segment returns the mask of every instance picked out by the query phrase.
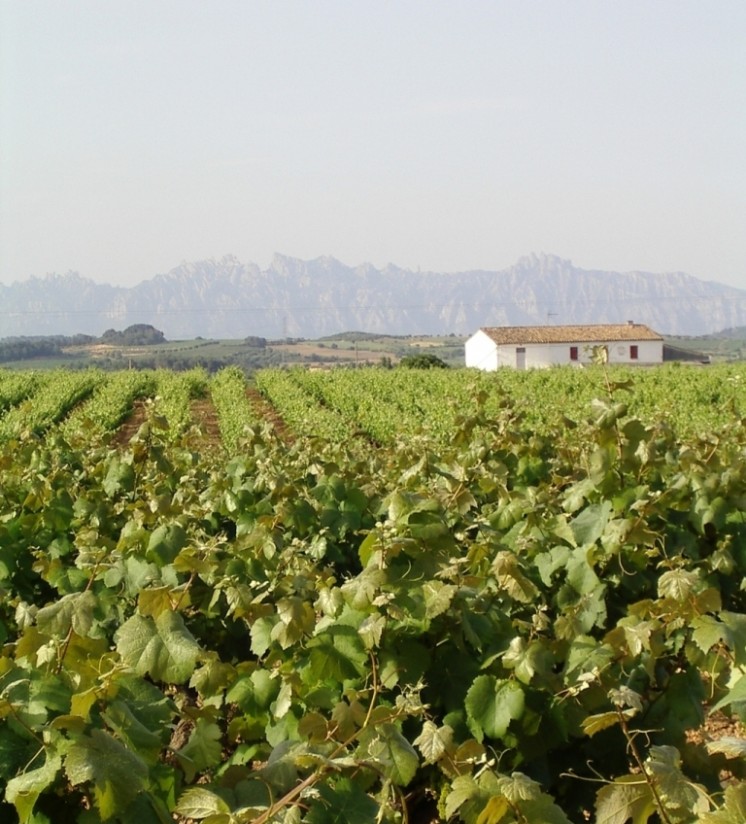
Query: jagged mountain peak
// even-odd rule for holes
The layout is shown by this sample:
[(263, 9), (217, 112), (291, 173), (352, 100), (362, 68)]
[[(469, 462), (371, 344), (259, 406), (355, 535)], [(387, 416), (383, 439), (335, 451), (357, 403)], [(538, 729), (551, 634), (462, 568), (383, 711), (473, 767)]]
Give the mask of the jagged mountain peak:
[(66, 283), (83, 284), (95, 286), (96, 282), (89, 278), (82, 276), (79, 272), (70, 270), (65, 273), (47, 273), (42, 276), (33, 276), (26, 281), (17, 281), (17, 283), (46, 284), (59, 284)]
[(239, 275), (249, 272), (259, 272), (258, 267), (254, 263), (244, 264), (235, 255), (226, 255), (217, 260), (213, 258), (192, 262), (183, 262), (165, 273), (156, 275), (152, 280), (161, 282), (176, 281), (187, 281), (194, 278), (204, 278), (217, 279)]
[(349, 267), (342, 263), (337, 259), (329, 255), (323, 255), (310, 260), (304, 260), (300, 258), (284, 255), (279, 253), (275, 253), (269, 266), (267, 271), (285, 275), (291, 275), (302, 271), (306, 273), (337, 271), (343, 269), (349, 271)]
[(552, 254), (542, 252), (522, 256), (510, 269), (525, 271), (538, 271), (546, 273), (556, 272), (571, 270), (574, 268), (571, 260)]
[(575, 267), (570, 260), (547, 253), (525, 255), (505, 270), (452, 273), (414, 272), (390, 263), (380, 269), (369, 263), (350, 266), (327, 254), (308, 261), (277, 253), (266, 270), (228, 254), (220, 258), (185, 263), (130, 288), (97, 284), (73, 273), (46, 276), (41, 289), (39, 279), (3, 288), (0, 337), (22, 334), (100, 334), (115, 323), (123, 328), (134, 323), (148, 323), (162, 330), (168, 338), (215, 337), (317, 337), (351, 329), (390, 334), (468, 334), (481, 326), (559, 323), (606, 323), (632, 318), (666, 334), (704, 334), (746, 324), (746, 291), (676, 273), (662, 274), (591, 271)]

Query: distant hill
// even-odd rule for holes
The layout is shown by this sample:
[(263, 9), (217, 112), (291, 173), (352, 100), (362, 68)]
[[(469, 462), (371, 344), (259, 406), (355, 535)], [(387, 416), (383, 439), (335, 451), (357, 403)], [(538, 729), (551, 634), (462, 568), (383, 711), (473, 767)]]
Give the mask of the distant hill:
[(648, 324), (664, 335), (701, 335), (746, 325), (746, 291), (679, 273), (612, 272), (584, 270), (556, 256), (531, 254), (505, 270), (450, 273), (414, 272), (389, 265), (380, 270), (367, 263), (352, 268), (328, 256), (309, 261), (276, 255), (267, 270), (232, 257), (184, 264), (130, 288), (97, 284), (75, 273), (49, 275), (0, 287), (0, 336), (85, 333), (99, 336), (108, 328), (145, 324), (155, 325), (169, 339), (195, 338), (296, 337), (318, 338), (352, 328), (379, 334), (468, 334), (483, 325), (564, 324), (619, 322), (630, 319)]
[(716, 334), (718, 337), (739, 340), (746, 340), (746, 326), (743, 326), (735, 328), (727, 328)]

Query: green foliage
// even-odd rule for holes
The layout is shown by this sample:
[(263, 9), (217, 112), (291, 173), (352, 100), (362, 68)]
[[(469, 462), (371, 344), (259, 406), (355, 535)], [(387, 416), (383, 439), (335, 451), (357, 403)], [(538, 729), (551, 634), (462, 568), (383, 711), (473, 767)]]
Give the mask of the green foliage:
[(155, 387), (153, 373), (136, 371), (117, 372), (99, 383), (88, 401), (76, 407), (63, 423), (62, 430), (66, 437), (70, 438), (83, 431), (85, 438), (95, 434), (102, 436), (119, 426), (132, 411), (135, 400), (153, 395)]
[(332, 440), (343, 440), (351, 435), (354, 424), (345, 414), (343, 410), (334, 409), (325, 403), (322, 395), (314, 388), (311, 373), (298, 369), (291, 370), (262, 370), (256, 377), (256, 383), (259, 390), (269, 399), (285, 421), (297, 432), (305, 435), (318, 436)]
[(0, 440), (7, 440), (25, 432), (41, 434), (59, 421), (82, 400), (88, 397), (103, 380), (103, 374), (94, 370), (76, 373), (59, 370), (45, 374), (43, 378), (34, 381), (34, 391), (6, 412), (0, 420)]
[(247, 427), (258, 422), (256, 417), (253, 413), (246, 394), (246, 385), (245, 376), (238, 367), (228, 367), (219, 371), (210, 382), (210, 390), (213, 403), (216, 409), (223, 442), (227, 449), (234, 450), (240, 439), (246, 432)]
[(403, 357), (399, 362), (399, 367), (413, 369), (434, 369), (432, 368), (443, 369), (448, 368), (448, 365), (439, 357), (431, 353), (423, 353), (421, 354), (411, 355)]
[[(171, 428), (155, 399), (140, 430), (122, 447), (95, 427), (18, 430), (0, 445), (0, 745), (1, 820), (165, 823), (177, 817), (216, 824), (255, 822), (388, 822), (443, 817), (475, 824), (566, 824), (570, 821), (728, 824), (743, 820), (746, 741), (733, 721), (726, 737), (710, 736), (707, 720), (715, 712), (743, 716), (746, 697), (746, 427), (734, 404), (719, 429), (677, 431), (668, 417), (631, 414), (636, 389), (597, 374), (600, 398), (570, 425), (549, 408), (542, 426), (532, 426), (512, 402), (476, 385), (427, 432), (440, 387), (459, 387), (450, 372), (422, 374), (419, 401), (409, 372), (359, 372), (359, 397), (386, 399), (403, 387), (394, 426), (367, 416), (368, 438), (348, 436), (367, 404), (341, 406), (354, 378), (283, 372), (284, 387), (311, 410), (297, 419), (310, 428), (314, 408), (326, 409), (346, 435), (284, 438), (248, 402), (244, 375), (233, 369), (209, 381), (226, 449), (202, 446), (183, 423)], [(146, 378), (187, 404), (193, 390), (151, 374)]]
[(133, 324), (121, 331), (110, 329), (104, 332), (101, 338), (102, 342), (110, 344), (126, 346), (133, 346), (152, 345), (165, 342), (165, 337), (163, 332), (148, 324)]
[(209, 380), (207, 373), (202, 368), (195, 368), (186, 372), (176, 373), (163, 368), (155, 372), (156, 388), (155, 407), (158, 414), (163, 416), (169, 425), (169, 437), (175, 439), (185, 434), (194, 423), (192, 416), (191, 407), (192, 401), (207, 397)]
[(0, 370), (0, 412), (4, 412), (11, 407), (19, 403), (31, 395), (36, 389), (42, 379), (42, 375), (38, 372), (28, 371), (19, 373)]

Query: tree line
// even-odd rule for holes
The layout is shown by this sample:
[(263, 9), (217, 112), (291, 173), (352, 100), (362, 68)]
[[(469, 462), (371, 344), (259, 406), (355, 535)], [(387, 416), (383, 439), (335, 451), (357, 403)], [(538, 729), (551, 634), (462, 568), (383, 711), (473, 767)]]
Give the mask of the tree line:
[(134, 324), (121, 331), (109, 329), (100, 337), (84, 334), (64, 335), (26, 336), (7, 337), (0, 339), (0, 362), (6, 362), (64, 355), (65, 349), (76, 346), (86, 346), (98, 343), (123, 346), (139, 346), (159, 344), (167, 341), (163, 332), (148, 324)]

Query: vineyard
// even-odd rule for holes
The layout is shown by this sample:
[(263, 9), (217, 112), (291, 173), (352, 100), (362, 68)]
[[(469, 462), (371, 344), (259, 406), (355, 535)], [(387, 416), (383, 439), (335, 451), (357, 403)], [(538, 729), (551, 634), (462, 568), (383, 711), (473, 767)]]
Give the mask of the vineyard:
[(260, 371), (250, 386), (241, 371), (15, 372), (0, 370), (0, 821), (28, 824), (188, 824), (353, 824), (459, 822), (470, 824), (744, 824), (746, 814), (746, 367), (727, 365), (704, 368), (556, 369), (533, 372), (381, 369)]

